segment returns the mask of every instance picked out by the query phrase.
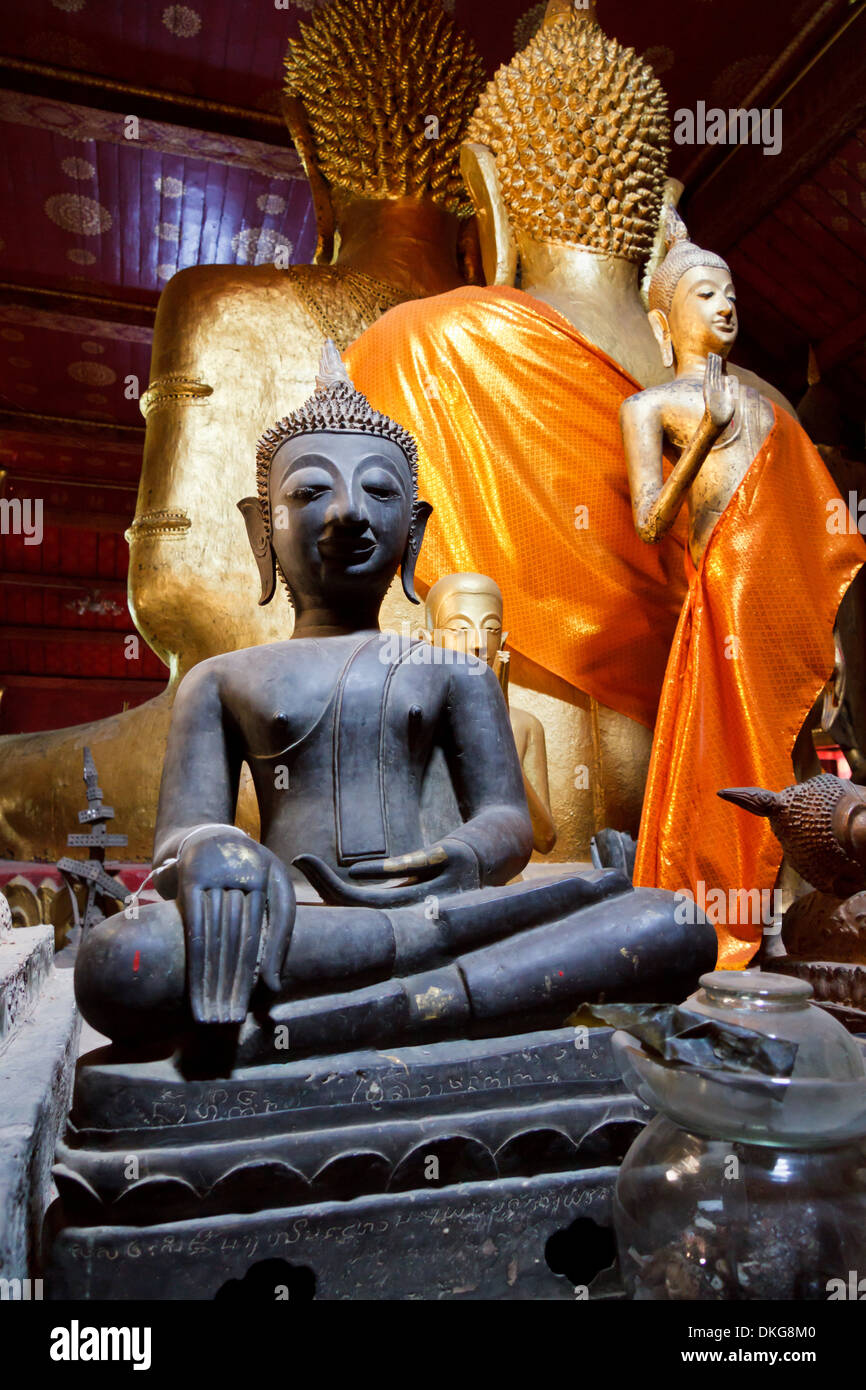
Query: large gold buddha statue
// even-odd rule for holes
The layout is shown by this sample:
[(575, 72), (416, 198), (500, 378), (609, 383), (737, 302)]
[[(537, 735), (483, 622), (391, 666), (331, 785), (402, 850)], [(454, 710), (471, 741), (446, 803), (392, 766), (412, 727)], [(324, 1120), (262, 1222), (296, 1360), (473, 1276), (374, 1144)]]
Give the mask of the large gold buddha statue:
[[(684, 588), (681, 528), (653, 548), (640, 545), (633, 529), (618, 421), (619, 405), (637, 389), (667, 380), (641, 298), (641, 277), (656, 248), (665, 195), (669, 127), (665, 93), (647, 63), (603, 33), (590, 13), (553, 2), (534, 38), (488, 83), (473, 117), (462, 153), (463, 172), (478, 214), (487, 288), (466, 288), (390, 310), (349, 349), (347, 360), (360, 387), (379, 408), (398, 419), (412, 419), (421, 452), (421, 477), (435, 510), (418, 576), (423, 587), (445, 572), (472, 571), (490, 575), (507, 595), (515, 698), (541, 720), (547, 734), (552, 812), (558, 829), (557, 860), (588, 860), (590, 837), (603, 826), (637, 832), (656, 707)], [(381, 618), (392, 626), (406, 615), (392, 590)]]
[[(285, 636), (286, 614), (258, 608), (248, 597), (254, 570), (235, 502), (245, 489), (248, 460), (264, 427), (308, 398), (325, 337), (344, 347), (391, 305), (459, 287), (458, 244), (472, 210), (460, 176), (458, 148), (483, 80), (483, 65), (472, 43), (432, 0), (335, 0), (303, 25), (286, 56), (286, 120), (312, 186), (319, 236), (315, 266), (202, 265), (183, 270), (169, 282), (160, 300), (155, 326), (150, 385), (141, 402), (147, 425), (138, 503), (130, 531), (129, 602), (138, 629), (170, 668), (170, 681), (163, 695), (127, 713), (75, 728), (2, 739), (0, 857), (50, 859), (62, 853), (80, 801), (81, 749), (90, 746), (134, 860), (149, 857), (163, 752), (177, 684), (185, 671), (206, 657)], [(255, 809), (242, 795), (241, 822), (255, 828)]]

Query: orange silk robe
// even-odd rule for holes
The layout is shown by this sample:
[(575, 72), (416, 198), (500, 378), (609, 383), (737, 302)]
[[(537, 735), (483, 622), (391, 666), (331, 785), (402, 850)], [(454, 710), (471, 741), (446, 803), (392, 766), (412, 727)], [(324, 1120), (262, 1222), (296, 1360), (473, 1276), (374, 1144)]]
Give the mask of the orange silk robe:
[(652, 728), (670, 645), (685, 592), (682, 570), (683, 529), (656, 547), (641, 542), (634, 529), (618, 416), (620, 403), (641, 386), (554, 310), (518, 290), (467, 287), (432, 298), (412, 301), (388, 311), (345, 354), (352, 379), (373, 405), (410, 430), (420, 445), (420, 492), (434, 507), (416, 571), (423, 587), (452, 572), (471, 571), (491, 576), (503, 591), (510, 647), (604, 704)]
[[(767, 822), (717, 798), (718, 788), (753, 785), (779, 791), (793, 781), (791, 755), (800, 727), (834, 666), (833, 626), (840, 600), (866, 555), (861, 536), (828, 534), (828, 503), (839, 495), (826, 467), (801, 427), (784, 411), (776, 409), (774, 426), (712, 533), (696, 571), (686, 550), (689, 589), (671, 649), (657, 722), (642, 817), (634, 883), (693, 892), (717, 927), (720, 969), (745, 967), (761, 941), (763, 914), (734, 897), (738, 889), (772, 891), (783, 853)], [(763, 899), (769, 916), (772, 897)]]

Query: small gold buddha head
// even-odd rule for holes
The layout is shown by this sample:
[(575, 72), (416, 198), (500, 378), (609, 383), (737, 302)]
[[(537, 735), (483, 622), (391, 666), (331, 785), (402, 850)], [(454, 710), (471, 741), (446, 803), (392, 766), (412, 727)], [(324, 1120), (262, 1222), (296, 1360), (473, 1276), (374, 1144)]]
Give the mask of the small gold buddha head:
[(648, 317), (661, 352), (664, 365), (670, 366), (687, 351), (704, 357), (713, 352), (726, 359), (735, 342), (738, 329), (735, 293), (729, 266), (718, 254), (700, 248), (690, 241), (685, 225), (674, 208), (668, 208), (666, 214), (665, 239), (668, 250), (650, 281), (648, 300)]
[(284, 116), (311, 184), (321, 233), (317, 261), (329, 260), (333, 242), (333, 196), (377, 199), (426, 198), (458, 217), (469, 217), (473, 210), (459, 172), (459, 148), (485, 76), (483, 62), (472, 40), (434, 0), (333, 0), (300, 25), (299, 36), (290, 41), (285, 60)]
[(431, 506), (417, 497), (418, 450), (415, 440), (403, 427), (379, 412), (354, 388), (336, 346), (329, 339), (324, 346), (314, 394), (298, 409), (263, 434), (257, 449), (257, 495), (239, 501), (261, 580), (260, 605), (271, 601), (278, 572), (291, 600), (326, 589), (331, 596), (366, 588), (382, 600), (399, 566), (406, 597), (419, 603), (414, 591), (414, 570)]
[(650, 67), (631, 50), (606, 37), (592, 16), (550, 7), (544, 21), (524, 49), (498, 71), (483, 93), (467, 131), (463, 167), (482, 222), (502, 220), (497, 209), (503, 205), (510, 227), (536, 241), (574, 245), (638, 263), (647, 257), (652, 248), (664, 191), (670, 130), (665, 93)]
[(503, 627), (503, 597), (498, 585), (489, 577), (475, 573), (457, 573), (440, 578), (427, 593), (425, 610), (427, 627), (426, 638), (436, 645), (466, 652), (492, 665), (504, 642)]

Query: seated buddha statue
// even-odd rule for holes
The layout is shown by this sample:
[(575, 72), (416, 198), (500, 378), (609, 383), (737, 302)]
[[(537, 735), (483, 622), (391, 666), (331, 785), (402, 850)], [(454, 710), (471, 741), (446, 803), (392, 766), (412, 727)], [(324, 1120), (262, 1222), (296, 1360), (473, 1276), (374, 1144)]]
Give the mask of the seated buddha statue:
[[(427, 639), (443, 648), (463, 650), (487, 662), (498, 677), (506, 700), (509, 688), (510, 654), (504, 649), (507, 633), (503, 633), (503, 597), (498, 585), (487, 576), (463, 573), (441, 577), (426, 595), (425, 614)], [(509, 703), (509, 717), (521, 768), (533, 832), (533, 849), (540, 854), (549, 854), (556, 842), (556, 832), (550, 808), (546, 741), (543, 727), (535, 715)]]
[[(141, 401), (147, 431), (136, 512), (129, 531), (129, 604), (138, 631), (169, 667), (169, 686), (159, 697), (122, 714), (81, 727), (2, 739), (3, 791), (0, 800), (0, 855), (21, 859), (53, 859), (64, 853), (67, 831), (77, 820), (82, 746), (91, 748), (134, 859), (147, 860), (151, 850), (161, 764), (177, 682), (196, 662), (218, 653), (276, 639), (283, 629), (268, 610), (251, 610), (243, 598), (251, 578), (250, 555), (234, 501), (243, 492), (246, 463), (269, 420), (308, 397), (326, 336), (345, 346), (387, 308), (416, 296), (436, 294), (464, 284), (462, 249), (473, 211), (459, 172), (459, 146), (484, 77), (483, 65), (473, 43), (433, 0), (336, 0), (311, 14), (287, 48), (284, 114), (312, 190), (319, 235), (315, 265), (225, 264), (191, 266), (172, 277), (158, 302), (149, 386)], [(255, 799), (241, 797), (241, 814), (255, 828)]]
[[(835, 534), (826, 521), (840, 498), (828, 470), (800, 425), (761, 393), (731, 375), (725, 366), (738, 332), (735, 288), (724, 259), (691, 243), (681, 221), (673, 211), (668, 218), (669, 249), (650, 283), (648, 321), (675, 379), (631, 396), (621, 407), (622, 428), (636, 534), (657, 545), (683, 512), (688, 514), (685, 559), (688, 592), (672, 644), (656, 726), (633, 881), (700, 896), (714, 892), (729, 905), (770, 899), (783, 854), (769, 824), (716, 797), (719, 788), (782, 786), (792, 781), (792, 755), (802, 725), (835, 666), (834, 623), (841, 598), (866, 557), (860, 534)], [(716, 920), (722, 968), (746, 966), (759, 946), (765, 922), (761, 913), (725, 911)], [(666, 480), (663, 453), (669, 443), (679, 458)]]
[[(464, 177), (477, 211), (487, 287), (468, 287), (389, 310), (348, 351), (353, 378), (376, 406), (398, 418), (411, 418), (419, 440), (422, 484), (435, 508), (417, 579), (424, 588), (442, 574), (464, 570), (493, 575), (507, 594), (513, 683), (519, 703), (541, 719), (551, 756), (551, 804), (558, 831), (555, 859), (588, 860), (592, 835), (605, 826), (636, 835), (653, 728), (668, 652), (684, 594), (680, 527), (655, 547), (642, 546), (632, 528), (618, 420), (619, 405), (638, 387), (665, 381), (670, 373), (658, 357), (640, 293), (642, 271), (654, 248), (665, 189), (669, 128), (665, 93), (648, 64), (602, 32), (588, 8), (574, 9), (554, 0), (534, 38), (487, 84), (471, 121), (461, 155)], [(397, 603), (389, 603), (382, 621), (399, 622)]]
[[(240, 502), (261, 580), (261, 604), (271, 601), (280, 579), (288, 590), (295, 618), (291, 639), (208, 658), (183, 677), (174, 706), (160, 793), (154, 857), (161, 900), (105, 920), (84, 937), (76, 962), (76, 996), (86, 1020), (127, 1048), (191, 1035), (199, 1049), (237, 1029), (237, 1056), (244, 1060), (245, 1030), (287, 1026), (291, 1056), (427, 1038), (521, 1031), (564, 1019), (584, 1000), (678, 1000), (715, 958), (715, 935), (704, 921), (678, 926), (672, 894), (634, 888), (614, 870), (535, 884), (507, 884), (529, 859), (533, 837), (519, 761), (500, 684), (488, 665), (463, 650), (444, 651), (378, 630), (378, 608), (398, 569), (408, 600), (430, 506), (417, 496), (417, 444), (405, 428), (379, 413), (354, 389), (334, 345), (326, 346), (315, 395), (262, 436), (257, 455), (257, 495)], [(434, 748), (445, 754), (460, 812), (459, 823), (433, 843), (424, 839), (420, 787)], [(242, 762), (250, 766), (260, 807), (260, 843), (232, 824)], [(298, 902), (293, 884), (301, 874), (319, 891), (322, 902)]]

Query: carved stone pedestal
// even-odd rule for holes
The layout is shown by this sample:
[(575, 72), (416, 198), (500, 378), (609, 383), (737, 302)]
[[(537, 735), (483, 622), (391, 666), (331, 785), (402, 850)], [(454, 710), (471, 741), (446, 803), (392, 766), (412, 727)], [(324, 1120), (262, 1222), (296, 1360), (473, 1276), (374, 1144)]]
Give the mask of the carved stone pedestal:
[(610, 1030), (566, 1029), (507, 1038), (454, 1042), (249, 1068), (219, 1080), (183, 1079), (174, 1062), (112, 1062), (110, 1050), (81, 1061), (67, 1140), (59, 1146), (55, 1175), (61, 1196), (50, 1259), (49, 1290), (55, 1298), (453, 1298), (574, 1298), (576, 1285), (592, 1297), (616, 1294), (610, 1201), (617, 1165), (649, 1113), (623, 1088), (609, 1048)]
[[(40, 1275), (39, 1240), (46, 1207), (51, 1198), (51, 1166), (57, 1135), (61, 1132), (71, 1093), (80, 1026), (73, 995), (71, 972), (54, 967), (54, 932), (48, 925), (14, 929), (5, 940), (0, 934), (0, 1280), (24, 1281)], [(18, 1296), (2, 1292), (0, 1298)]]

